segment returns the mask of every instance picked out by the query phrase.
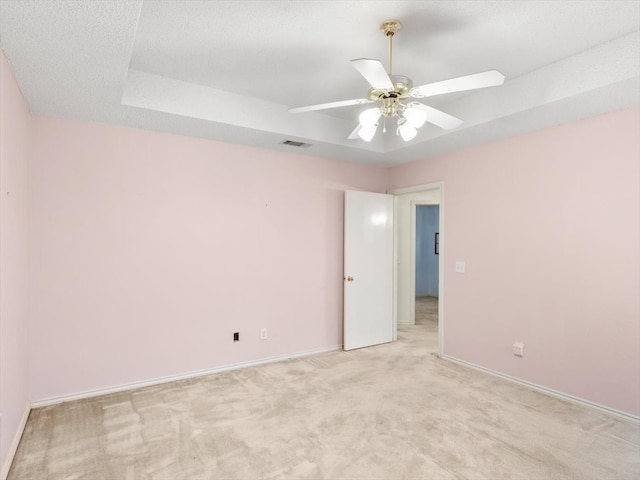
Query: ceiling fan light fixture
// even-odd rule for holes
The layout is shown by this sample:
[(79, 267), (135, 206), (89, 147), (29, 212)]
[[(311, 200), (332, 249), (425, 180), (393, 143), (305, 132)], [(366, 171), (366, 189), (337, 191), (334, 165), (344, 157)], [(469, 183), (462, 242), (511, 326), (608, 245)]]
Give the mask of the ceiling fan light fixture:
[(364, 128), (369, 127), (376, 126), (377, 123), (382, 113), (380, 107), (375, 107), (363, 111), (359, 116), (359, 122)]
[(377, 129), (378, 123), (371, 125), (363, 125), (358, 131), (358, 136), (363, 140), (367, 142), (370, 142), (375, 135)]
[(412, 140), (417, 134), (417, 129), (409, 122), (405, 118), (401, 118), (398, 122), (397, 134), (399, 134), (405, 142)]
[(409, 124), (410, 124), (416, 129), (421, 127), (425, 124), (427, 117), (427, 113), (423, 110), (417, 107), (409, 105), (405, 110), (403, 114)]

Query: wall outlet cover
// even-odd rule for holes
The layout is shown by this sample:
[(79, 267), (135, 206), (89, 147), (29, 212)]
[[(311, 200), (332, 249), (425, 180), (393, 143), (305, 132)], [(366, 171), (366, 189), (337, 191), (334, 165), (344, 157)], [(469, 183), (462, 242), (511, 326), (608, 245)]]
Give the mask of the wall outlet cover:
[(524, 346), (522, 342), (515, 342), (513, 345), (513, 352), (515, 356), (523, 357), (524, 353)]

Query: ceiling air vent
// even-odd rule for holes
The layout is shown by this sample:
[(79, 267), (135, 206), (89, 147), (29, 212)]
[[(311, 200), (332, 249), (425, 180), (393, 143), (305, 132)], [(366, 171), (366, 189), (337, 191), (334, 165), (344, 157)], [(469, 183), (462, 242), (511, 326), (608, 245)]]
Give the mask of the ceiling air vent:
[(307, 148), (311, 146), (311, 144), (307, 143), (289, 140), (282, 140), (284, 141), (280, 142), (281, 144), (300, 148)]

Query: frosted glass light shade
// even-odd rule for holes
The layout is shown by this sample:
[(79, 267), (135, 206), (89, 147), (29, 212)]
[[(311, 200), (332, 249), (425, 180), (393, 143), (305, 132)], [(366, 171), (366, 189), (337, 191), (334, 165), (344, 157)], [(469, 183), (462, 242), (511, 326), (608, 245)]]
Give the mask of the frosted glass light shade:
[(400, 135), (405, 142), (408, 141), (412, 140), (417, 134), (417, 129), (407, 121), (407, 122), (402, 125), (398, 128)]
[(365, 141), (369, 142), (370, 141), (371, 141), (375, 134), (377, 129), (377, 124), (373, 124), (375, 125), (363, 125), (358, 132), (359, 137)]
[(377, 122), (381, 115), (381, 110), (377, 107), (371, 108), (363, 111), (359, 116), (359, 120), (360, 124), (364, 127), (370, 127), (374, 126)]
[(422, 127), (426, 121), (427, 117), (427, 113), (423, 110), (417, 107), (408, 107), (403, 114), (406, 119), (407, 119), (408, 123), (412, 125), (415, 129)]

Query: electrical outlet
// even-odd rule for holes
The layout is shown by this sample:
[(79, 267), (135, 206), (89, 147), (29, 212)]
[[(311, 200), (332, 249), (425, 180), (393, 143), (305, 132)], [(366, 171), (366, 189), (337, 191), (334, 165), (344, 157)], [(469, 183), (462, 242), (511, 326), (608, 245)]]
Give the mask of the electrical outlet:
[(262, 328), (260, 331), (260, 339), (262, 340), (266, 340), (268, 338), (267, 334), (267, 330), (266, 328)]
[(519, 342), (515, 342), (513, 345), (513, 351), (514, 355), (519, 357), (523, 357), (524, 353), (524, 347), (523, 343)]
[(233, 335), (233, 341), (235, 342), (239, 342), (239, 332), (234, 332)]
[(457, 261), (455, 264), (455, 272), (458, 273), (465, 273), (466, 271), (466, 263), (463, 261)]

